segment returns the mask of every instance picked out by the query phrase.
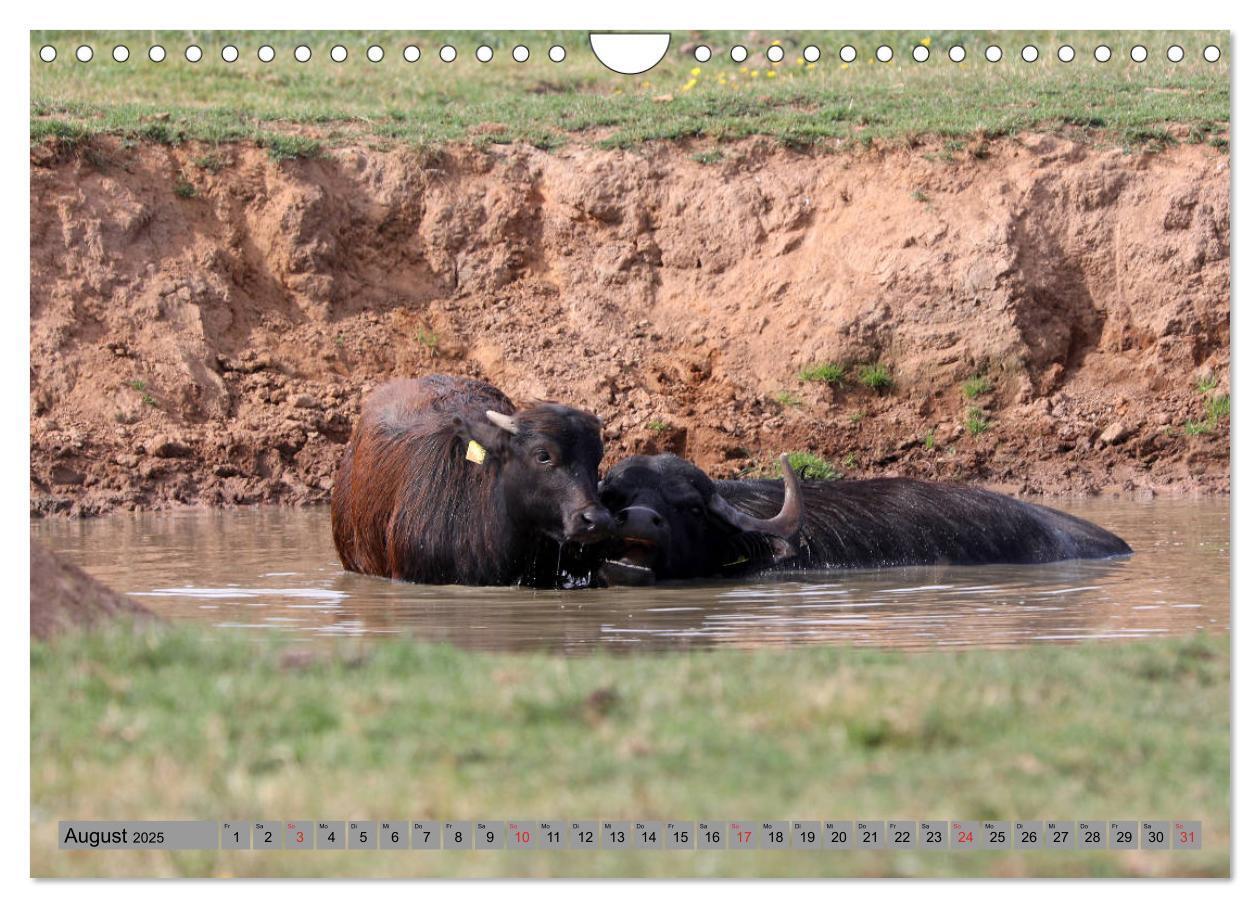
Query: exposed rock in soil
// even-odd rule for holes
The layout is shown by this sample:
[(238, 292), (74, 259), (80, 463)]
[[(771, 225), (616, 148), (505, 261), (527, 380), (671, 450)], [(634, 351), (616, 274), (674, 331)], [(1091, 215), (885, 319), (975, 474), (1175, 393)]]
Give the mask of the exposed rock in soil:
[[(807, 156), (758, 139), (725, 146), (720, 164), (698, 164), (689, 146), (662, 144), (627, 152), (576, 146), (549, 153), (526, 147), (331, 150), (326, 158), (275, 163), (256, 147), (123, 146), (106, 138), (70, 156), (34, 149), (31, 176), (32, 511), (88, 515), (116, 508), (324, 502), (364, 391), (392, 377), (440, 371), (485, 377), (516, 398), (553, 397), (595, 410), (606, 420), (609, 462), (633, 451), (676, 450), (720, 477), (763, 466), (781, 450), (814, 449), (851, 476), (898, 474), (972, 481), (1019, 493), (1228, 492), (1228, 423), (1192, 436), (1182, 426), (1203, 417), (1204, 395), (1194, 386), (1209, 371), (1229, 391), (1229, 159), (1211, 147), (1186, 145), (1141, 155), (1038, 135), (953, 155), (928, 147)], [(896, 384), (878, 393), (849, 378), (839, 386), (797, 380), (805, 365), (886, 363)], [(983, 373), (993, 388), (967, 400), (961, 383)]]
[(56, 555), (44, 546), (32, 540), (30, 548), (30, 632), (32, 637), (43, 639), (71, 629), (92, 626), (106, 621), (126, 618), (133, 620), (157, 620), (153, 614), (133, 600), (110, 589), (74, 565)]

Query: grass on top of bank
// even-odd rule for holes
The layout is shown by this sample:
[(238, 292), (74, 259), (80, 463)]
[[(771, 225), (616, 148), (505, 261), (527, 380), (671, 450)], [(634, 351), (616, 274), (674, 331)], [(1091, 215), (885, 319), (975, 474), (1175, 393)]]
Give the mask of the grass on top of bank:
[[(31, 644), (32, 872), (36, 875), (868, 875), (1224, 875), (1229, 873), (1229, 642), (1223, 637), (921, 654), (823, 647), (614, 656), (492, 655), (399, 639), (316, 648), (283, 639), (170, 625), (133, 632), (121, 628)], [(1203, 852), (989, 852), (967, 855), (920, 852), (444, 852), (164, 852), (70, 853), (56, 849), (56, 820), (73, 819), (691, 819), (1202, 819)]]
[[(1185, 139), (1227, 146), (1230, 42), (1224, 32), (791, 32), (674, 33), (666, 59), (644, 75), (622, 76), (601, 66), (582, 32), (419, 33), (373, 32), (32, 32), (31, 34), (31, 140), (53, 136), (69, 142), (102, 133), (162, 142), (256, 140), (298, 132), (332, 144), (354, 141), (530, 143), (547, 149), (574, 140), (628, 148), (652, 139), (771, 137), (791, 145), (824, 147), (916, 136), (998, 136), (1031, 129), (1087, 129), (1135, 148)], [(713, 59), (699, 64), (690, 51), (702, 41), (712, 48)], [(1137, 43), (1150, 50), (1145, 63), (1132, 62), (1127, 51)], [(1109, 63), (1095, 62), (1092, 49), (1102, 43), (1113, 49)], [(1185, 59), (1175, 65), (1165, 57), (1172, 43), (1185, 47)], [(1201, 53), (1211, 43), (1222, 49), (1222, 60), (1208, 64)], [(748, 47), (749, 59), (736, 64), (728, 54), (736, 43)], [(876, 62), (875, 48), (886, 43), (895, 53), (890, 63)], [(1039, 47), (1039, 60), (1028, 64), (1019, 55), (1025, 44)], [(785, 49), (783, 61), (772, 64), (765, 54), (773, 42)], [(566, 47), (566, 60), (554, 64), (546, 52), (554, 44)], [(227, 43), (239, 48), (239, 59), (227, 64), (219, 54)], [(261, 63), (256, 50), (266, 43), (277, 51), (274, 61)], [(386, 54), (380, 63), (368, 62), (365, 50), (376, 43)], [(58, 49), (55, 62), (43, 63), (38, 52), (46, 43)], [(1076, 50), (1074, 62), (1061, 63), (1055, 53), (1064, 44)], [(406, 62), (401, 50), (410, 43), (422, 50), (418, 62)], [(165, 47), (166, 60), (153, 64), (146, 53), (155, 44)], [(1002, 47), (1003, 59), (991, 64), (983, 55), (990, 44)], [(513, 61), (512, 48), (520, 43), (531, 50), (527, 62)], [(294, 59), (294, 48), (305, 43), (313, 53), (306, 64)], [(952, 63), (946, 52), (955, 44), (966, 49), (966, 60)], [(448, 43), (458, 51), (453, 63), (439, 60), (439, 49)], [(850, 64), (839, 59), (840, 47), (852, 44), (858, 53)], [(110, 52), (117, 45), (128, 47), (128, 62), (115, 63)], [(489, 63), (478, 62), (474, 50), (484, 44), (495, 54)], [(931, 51), (927, 62), (914, 62), (911, 51), (921, 44)], [(74, 59), (80, 44), (94, 48), (91, 63)], [(349, 59), (333, 63), (329, 50), (340, 43)], [(205, 54), (196, 64), (183, 57), (191, 44)], [(803, 51), (812, 44), (822, 55), (808, 63)]]

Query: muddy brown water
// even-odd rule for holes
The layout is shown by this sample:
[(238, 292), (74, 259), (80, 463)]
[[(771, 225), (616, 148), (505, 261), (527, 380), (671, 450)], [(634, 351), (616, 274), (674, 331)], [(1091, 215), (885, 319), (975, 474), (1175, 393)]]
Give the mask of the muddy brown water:
[(1128, 540), (1136, 554), (1123, 559), (1028, 566), (924, 567), (767, 576), (731, 582), (579, 591), (539, 591), (510, 588), (426, 587), (343, 572), (332, 546), (327, 508), (128, 513), (81, 521), (54, 519), (32, 520), (32, 534), (115, 589), (128, 593), (167, 618), (225, 627), (280, 631), (308, 641), (333, 637), (405, 634), (481, 650), (626, 651), (716, 647), (763, 647), (827, 643), (907, 649), (1010, 646), (1229, 631), (1229, 502), (1218, 498), (1193, 500), (1092, 500), (1047, 502), (1101, 524)]

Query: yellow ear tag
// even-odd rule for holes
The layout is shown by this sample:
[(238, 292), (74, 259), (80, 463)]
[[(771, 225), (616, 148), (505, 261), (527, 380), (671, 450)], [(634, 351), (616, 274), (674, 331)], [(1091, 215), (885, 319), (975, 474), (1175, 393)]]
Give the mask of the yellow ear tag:
[(484, 447), (474, 440), (469, 440), (466, 456), (466, 460), (478, 464), (483, 464), (486, 454)]

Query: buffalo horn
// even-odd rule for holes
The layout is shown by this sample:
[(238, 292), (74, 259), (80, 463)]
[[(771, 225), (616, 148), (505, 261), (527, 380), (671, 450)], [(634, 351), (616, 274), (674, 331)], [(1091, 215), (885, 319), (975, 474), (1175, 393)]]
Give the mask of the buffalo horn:
[(509, 433), (514, 435), (518, 433), (519, 429), (515, 418), (492, 410), (487, 410), (486, 415), (489, 421), (498, 427)]
[(784, 501), (779, 513), (775, 517), (767, 519), (754, 517), (737, 509), (715, 492), (709, 500), (709, 509), (734, 527), (744, 531), (766, 534), (788, 541), (799, 532), (803, 521), (803, 507), (799, 479), (791, 467), (787, 455), (780, 456), (784, 477)]

